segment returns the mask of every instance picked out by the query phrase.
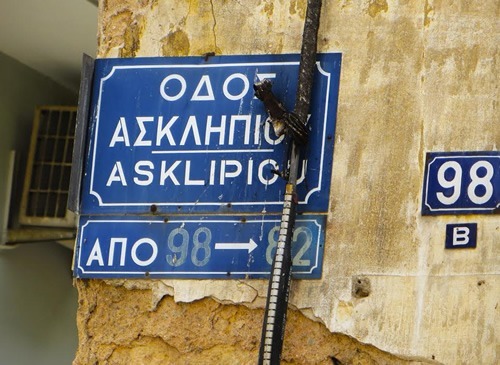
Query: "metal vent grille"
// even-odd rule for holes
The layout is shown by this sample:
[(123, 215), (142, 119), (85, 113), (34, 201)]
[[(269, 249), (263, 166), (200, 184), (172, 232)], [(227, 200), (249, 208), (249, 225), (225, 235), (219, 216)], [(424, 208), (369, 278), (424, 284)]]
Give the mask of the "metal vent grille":
[(70, 227), (75, 225), (74, 215), (67, 210), (67, 205), (76, 119), (76, 107), (52, 106), (43, 106), (36, 109), (35, 114), (23, 194), (20, 220), (21, 224), (48, 226), (61, 226)]

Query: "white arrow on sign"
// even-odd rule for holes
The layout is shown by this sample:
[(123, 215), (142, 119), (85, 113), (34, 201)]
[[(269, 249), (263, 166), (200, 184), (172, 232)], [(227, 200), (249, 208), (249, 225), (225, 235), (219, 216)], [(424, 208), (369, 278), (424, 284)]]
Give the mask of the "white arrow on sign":
[(215, 243), (215, 249), (217, 250), (219, 249), (224, 250), (235, 250), (244, 249), (248, 250), (248, 253), (252, 252), (258, 246), (254, 240), (250, 238), (250, 239), (248, 243), (244, 242), (240, 243)]

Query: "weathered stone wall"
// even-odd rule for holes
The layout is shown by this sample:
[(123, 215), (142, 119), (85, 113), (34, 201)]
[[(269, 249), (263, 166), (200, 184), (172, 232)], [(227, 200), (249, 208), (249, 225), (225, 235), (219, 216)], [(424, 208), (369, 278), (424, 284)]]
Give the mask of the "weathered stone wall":
[[(356, 364), (422, 362), (454, 364), (493, 364), (498, 362), (500, 281), (500, 218), (484, 215), (421, 217), (420, 212), (425, 153), (431, 151), (467, 151), (498, 150), (500, 143), (500, 125), (498, 109), (499, 21), (500, 5), (497, 0), (361, 1), (324, 1), (319, 36), (319, 52), (343, 52), (330, 208), (326, 237), (323, 276), (319, 281), (295, 281), (292, 286), (291, 307), (283, 354), (285, 363), (309, 364)], [(263, 281), (205, 281), (183, 280), (147, 281), (80, 281), (76, 282), (81, 297), (78, 318), (80, 345), (74, 364), (256, 363), (267, 282)], [(199, 1), (105, 0), (100, 2), (99, 57), (173, 56), (198, 55), (213, 51), (218, 54), (299, 53), (306, 1), (226, 0)], [(473, 250), (444, 250), (445, 224), (478, 222), (478, 247)], [(357, 285), (369, 286), (368, 296), (356, 295)]]
[[(223, 303), (210, 298), (203, 299), (188, 303), (176, 303), (171, 295), (154, 299), (149, 284), (143, 281), (125, 284), (121, 282), (108, 283), (92, 280), (81, 280), (76, 283), (80, 293), (78, 323), (80, 334), (80, 349), (74, 364), (142, 364), (147, 365), (180, 364), (255, 364), (258, 354), (263, 314), (263, 310), (235, 304)], [(299, 312), (290, 310), (286, 332), (286, 340), (283, 351), (283, 364), (412, 364), (412, 365), (431, 363), (388, 354), (371, 346), (362, 344), (346, 335), (329, 332), (324, 325), (307, 318)]]

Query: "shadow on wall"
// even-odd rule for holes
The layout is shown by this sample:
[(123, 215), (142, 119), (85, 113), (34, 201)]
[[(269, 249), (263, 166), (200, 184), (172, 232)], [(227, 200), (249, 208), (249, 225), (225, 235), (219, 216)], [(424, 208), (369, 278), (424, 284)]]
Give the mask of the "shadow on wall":
[[(22, 244), (12, 248), (7, 248), (0, 243), (0, 305), (0, 363), (12, 365), (34, 364), (41, 365), (66, 365), (72, 363), (77, 346), (76, 314), (77, 304), (77, 292), (72, 286), (71, 271), (72, 251), (55, 243)], [(0, 238), (6, 238), (5, 229), (8, 221), (16, 223), (18, 216), (35, 108), (40, 105), (76, 105), (77, 95), (41, 74), (0, 52), (0, 144)], [(9, 213), (7, 177), (10, 170), (11, 151), (16, 151), (16, 166)]]
[(39, 243), (35, 244), (22, 245), (12, 249), (0, 249), (0, 351), (2, 364), (14, 365), (29, 364), (46, 365), (71, 364), (78, 344), (76, 324), (77, 296), (76, 289), (72, 287), (71, 267), (72, 251), (55, 243)]

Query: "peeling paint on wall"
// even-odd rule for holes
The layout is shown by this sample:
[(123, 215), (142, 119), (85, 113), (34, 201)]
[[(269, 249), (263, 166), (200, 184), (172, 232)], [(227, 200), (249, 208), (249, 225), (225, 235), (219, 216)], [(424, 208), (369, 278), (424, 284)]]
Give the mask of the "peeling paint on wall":
[(161, 39), (162, 44), (162, 55), (177, 56), (185, 56), (189, 55), (190, 47), (189, 39), (187, 34), (179, 28), (177, 30), (169, 34)]
[(381, 12), (387, 12), (388, 10), (388, 4), (386, 0), (370, 0), (368, 7), (368, 13), (372, 18), (376, 16)]
[[(150, 307), (151, 291), (142, 289), (132, 289), (121, 286), (111, 286), (101, 281), (81, 280), (76, 283), (80, 294), (78, 324), (80, 331), (80, 347), (73, 365), (88, 364), (123, 364), (132, 362), (137, 365), (172, 364), (254, 364), (258, 355), (263, 309), (254, 309), (234, 304), (223, 304), (213, 299), (202, 299), (189, 303), (176, 302), (171, 295), (163, 297), (154, 308)], [(283, 351), (283, 364), (369, 364), (392, 363), (417, 365), (434, 363), (424, 360), (399, 357), (381, 351), (372, 346), (363, 344), (348, 336), (330, 332), (322, 325), (307, 318), (298, 311), (293, 310), (289, 313), (285, 345)]]

